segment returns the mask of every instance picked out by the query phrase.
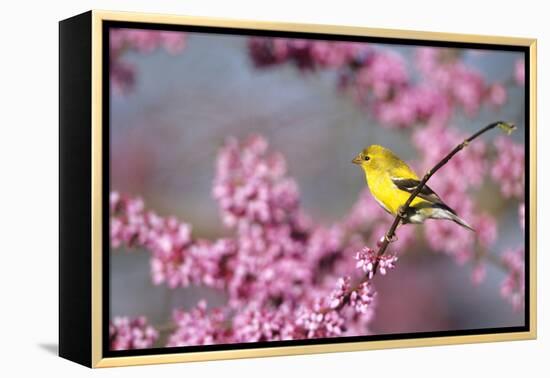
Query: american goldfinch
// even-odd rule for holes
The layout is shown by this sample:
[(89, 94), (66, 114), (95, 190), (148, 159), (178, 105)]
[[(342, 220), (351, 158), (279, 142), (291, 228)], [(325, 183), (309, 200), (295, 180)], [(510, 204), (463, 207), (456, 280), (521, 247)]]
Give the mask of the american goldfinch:
[[(404, 204), (420, 182), (419, 178), (411, 168), (401, 159), (390, 150), (378, 145), (371, 145), (358, 154), (352, 161), (363, 169), (370, 192), (376, 201), (388, 212), (393, 215), (397, 215)], [(422, 223), (427, 219), (444, 219), (451, 220), (463, 227), (473, 231), (472, 227), (457, 215), (455, 211), (443, 202), (439, 196), (431, 189), (426, 184), (411, 203), (403, 218), (402, 223)]]

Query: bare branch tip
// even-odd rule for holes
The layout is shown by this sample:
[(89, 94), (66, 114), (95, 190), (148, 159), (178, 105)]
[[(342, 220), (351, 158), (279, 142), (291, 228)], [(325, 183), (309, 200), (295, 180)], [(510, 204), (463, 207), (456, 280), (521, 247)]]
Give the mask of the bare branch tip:
[(503, 121), (499, 121), (497, 125), (498, 127), (508, 135), (509, 135), (517, 129), (517, 127), (512, 123), (505, 122)]

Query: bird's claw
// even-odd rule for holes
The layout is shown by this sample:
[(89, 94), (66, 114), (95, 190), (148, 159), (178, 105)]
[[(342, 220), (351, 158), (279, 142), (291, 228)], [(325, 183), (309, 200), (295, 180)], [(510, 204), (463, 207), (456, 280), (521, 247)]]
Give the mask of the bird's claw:
[(382, 242), (391, 243), (396, 242), (398, 239), (397, 235), (395, 233), (391, 238), (387, 235), (385, 234), (381, 239), (380, 241)]

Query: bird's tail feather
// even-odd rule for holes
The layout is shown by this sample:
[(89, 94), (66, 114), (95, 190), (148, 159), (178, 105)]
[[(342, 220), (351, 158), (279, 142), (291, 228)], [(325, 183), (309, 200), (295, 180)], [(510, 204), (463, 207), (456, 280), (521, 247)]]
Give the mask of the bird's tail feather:
[(449, 219), (453, 221), (463, 227), (471, 231), (475, 232), (475, 229), (471, 226), (465, 221), (456, 215), (451, 213), (449, 217)]
[(467, 229), (471, 231), (475, 231), (472, 226), (471, 226), (464, 220), (457, 215), (455, 211), (446, 205), (440, 203), (440, 205), (432, 207), (430, 214), (430, 218), (441, 219), (445, 219), (450, 220)]

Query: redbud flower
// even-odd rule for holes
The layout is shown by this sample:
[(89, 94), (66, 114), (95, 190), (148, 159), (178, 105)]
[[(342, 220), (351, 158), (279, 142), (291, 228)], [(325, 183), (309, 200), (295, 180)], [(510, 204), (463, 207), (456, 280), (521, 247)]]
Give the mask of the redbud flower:
[(383, 276), (388, 272), (386, 271), (393, 269), (398, 258), (394, 255), (384, 255), (377, 257), (377, 252), (369, 247), (364, 247), (363, 249), (356, 253), (355, 259), (357, 260), (356, 267), (364, 271), (371, 279), (374, 275), (374, 268), (376, 264), (376, 261), (378, 261), (378, 270)]
[(181, 32), (115, 28), (110, 31), (110, 78), (115, 92), (124, 93), (130, 90), (135, 83), (135, 68), (130, 63), (123, 61), (123, 55), (129, 51), (134, 51), (143, 54), (149, 54), (155, 51), (159, 47), (161, 47), (171, 54), (178, 54), (184, 49), (186, 41), (186, 34)]
[(510, 197), (523, 198), (524, 193), (525, 169), (525, 152), (523, 146), (515, 143), (509, 138), (500, 135), (494, 143), (497, 149), (497, 157), (491, 169), (491, 176), (500, 187), (502, 194), (506, 197)]
[(146, 318), (142, 316), (132, 319), (125, 317), (116, 317), (109, 323), (109, 341), (111, 350), (124, 350), (150, 348), (158, 338), (158, 332), (148, 324)]
[(514, 78), (517, 85), (519, 85), (523, 86), (525, 83), (525, 61), (522, 59), (520, 59), (516, 61), (514, 73)]
[(488, 249), (493, 245), (496, 240), (498, 231), (497, 226), (496, 220), (488, 214), (480, 214), (474, 225), (476, 232), (477, 239), (481, 245), (484, 249)]
[(341, 336), (345, 331), (345, 320), (342, 314), (337, 311), (331, 311), (323, 313), (313, 309), (303, 307), (298, 310), (295, 323), (302, 333), (301, 338), (323, 338)]
[(226, 325), (225, 326), (226, 318), (222, 310), (218, 309), (214, 309), (208, 314), (206, 302), (202, 300), (192, 309), (188, 312), (180, 309), (173, 312), (173, 320), (177, 328), (169, 337), (167, 347), (194, 345), (200, 345), (219, 344), (230, 340)]
[(372, 285), (369, 281), (363, 281), (357, 289), (352, 291), (349, 298), (350, 302), (350, 306), (355, 309), (356, 312), (363, 315), (370, 314), (373, 312), (373, 307), (375, 304), (376, 293)]
[(521, 203), (518, 208), (518, 213), (520, 226), (522, 230), (525, 230), (525, 203)]
[(495, 107), (499, 107), (505, 104), (507, 100), (507, 93), (506, 89), (503, 85), (499, 83), (496, 83), (491, 85), (488, 89), (488, 93), (487, 94), (489, 103)]
[(272, 311), (252, 305), (236, 315), (233, 321), (234, 337), (235, 342), (252, 342), (282, 340), (290, 340), (296, 338), (296, 332), (294, 322), (294, 315), (287, 306), (280, 306), (276, 311)]
[(514, 309), (518, 310), (522, 308), (524, 304), (525, 288), (525, 274), (524, 251), (523, 249), (519, 249), (515, 250), (507, 250), (502, 255), (502, 262), (508, 270), (508, 275), (502, 283), (501, 286), (501, 295), (512, 305)]
[(330, 308), (335, 309), (342, 305), (345, 297), (349, 294), (351, 287), (350, 283), (351, 279), (349, 276), (345, 276), (338, 279), (337, 284), (337, 288), (331, 293), (329, 303)]
[(472, 283), (475, 285), (479, 285), (485, 280), (487, 271), (486, 270), (486, 265), (482, 263), (477, 263), (474, 267), (471, 276)]

